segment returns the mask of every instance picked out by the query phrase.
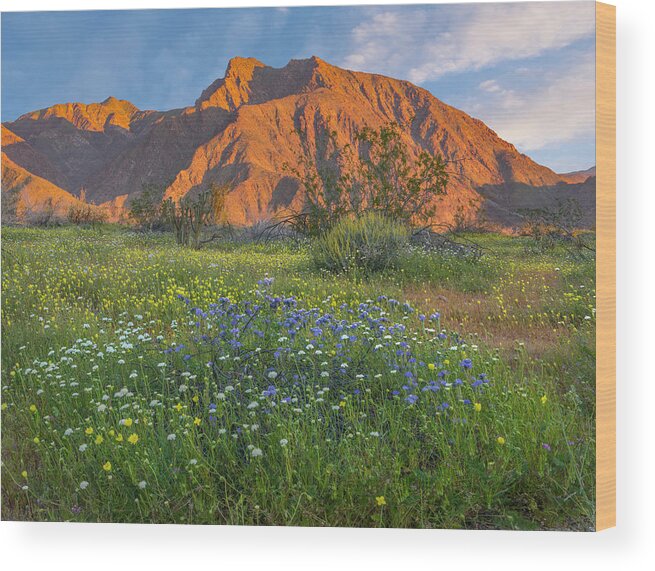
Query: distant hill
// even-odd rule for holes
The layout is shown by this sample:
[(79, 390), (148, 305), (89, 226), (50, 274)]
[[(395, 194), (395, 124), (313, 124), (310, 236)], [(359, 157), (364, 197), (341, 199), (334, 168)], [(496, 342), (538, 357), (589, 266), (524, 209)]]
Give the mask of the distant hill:
[[(227, 219), (236, 224), (250, 224), (303, 205), (300, 184), (283, 165), (298, 166), (302, 152), (318, 157), (329, 133), (334, 131), (339, 145), (356, 144), (355, 133), (366, 126), (377, 128), (390, 122), (399, 123), (403, 139), (415, 157), (422, 149), (450, 160), (451, 177), (447, 195), (437, 198), (436, 222), (451, 222), (458, 212), (474, 219), (491, 194), (518, 187), (533, 189), (535, 200), (542, 195), (549, 201), (562, 188), (575, 195), (581, 179), (556, 173), (527, 157), (477, 119), (437, 99), (431, 93), (408, 82), (373, 74), (348, 71), (315, 57), (290, 61), (284, 68), (272, 68), (251, 57), (231, 59), (224, 76), (211, 84), (190, 107), (163, 112), (138, 110), (132, 103), (111, 97), (98, 104), (67, 103), (28, 113), (2, 126), (3, 191), (11, 191), (20, 183), (24, 192), (37, 187), (39, 196), (80, 197), (82, 191), (91, 203), (120, 206), (142, 190), (143, 184), (156, 184), (165, 189), (165, 196), (177, 199), (207, 187), (214, 182), (232, 187), (226, 201)], [(502, 225), (513, 225), (510, 202), (496, 212), (495, 220)], [(587, 207), (595, 210), (595, 201)]]
[(590, 168), (585, 170), (563, 173), (560, 175), (566, 182), (573, 183), (581, 183), (585, 182), (588, 178), (596, 176), (596, 167), (594, 166)]

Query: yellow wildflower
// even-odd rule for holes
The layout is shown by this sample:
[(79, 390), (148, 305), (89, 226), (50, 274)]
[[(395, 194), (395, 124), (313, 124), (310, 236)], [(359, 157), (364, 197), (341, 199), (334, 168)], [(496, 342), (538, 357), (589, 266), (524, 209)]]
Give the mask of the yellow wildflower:
[(377, 496), (376, 498), (376, 502), (377, 506), (382, 506), (386, 505), (386, 501), (384, 496)]
[(85, 429), (85, 433), (88, 435), (89, 435), (93, 434), (94, 430), (92, 427), (89, 427)]
[(435, 368), (435, 364), (433, 363), (429, 363), (428, 366), (429, 370), (434, 370)]
[(201, 423), (201, 419), (197, 417), (195, 417), (193, 423), (194, 421), (194, 425), (199, 426)]
[(198, 403), (199, 401), (199, 399), (198, 395), (195, 395), (192, 399), (194, 403)]
[(33, 404), (29, 407), (30, 412), (35, 413), (37, 411), (37, 407)]
[(175, 406), (174, 408), (179, 412), (181, 412), (182, 408), (183, 408), (181, 403), (178, 402)]
[(97, 445), (101, 444), (104, 440), (104, 439), (101, 435), (97, 435), (95, 439), (95, 444)]
[(39, 437), (35, 436), (33, 439), (33, 441), (35, 444), (39, 444), (40, 440)]
[(123, 424), (127, 427), (128, 427), (132, 426), (133, 422), (134, 421), (130, 418), (126, 418), (128, 419), (125, 419)]
[(482, 407), (481, 403), (476, 403), (478, 402), (474, 403), (474, 409), (476, 412), (480, 412), (482, 408)]
[(540, 400), (543, 405), (545, 405), (547, 401), (548, 400), (546, 395), (543, 395)]
[(116, 438), (117, 443), (118, 442), (122, 442), (123, 440), (123, 435), (119, 433)]
[(128, 438), (128, 442), (129, 442), (134, 445), (138, 442), (139, 438), (139, 437), (136, 433), (132, 433)]
[(112, 466), (111, 462), (108, 461), (104, 463), (102, 467), (103, 469), (104, 470), (108, 472), (111, 471), (112, 467)]
[(497, 443), (500, 445), (504, 445), (506, 441), (505, 440), (502, 436), (499, 436), (497, 439)]
[(23, 470), (21, 473), (22, 477), (26, 479), (27, 479), (28, 475), (27, 471)]

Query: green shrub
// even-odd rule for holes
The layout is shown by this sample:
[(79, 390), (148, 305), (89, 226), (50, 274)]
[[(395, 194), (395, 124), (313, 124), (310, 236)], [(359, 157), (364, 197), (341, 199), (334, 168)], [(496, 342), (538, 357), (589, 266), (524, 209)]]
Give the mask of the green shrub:
[(312, 256), (317, 267), (336, 272), (362, 270), (366, 273), (383, 270), (393, 265), (407, 244), (409, 235), (407, 227), (380, 214), (371, 212), (359, 217), (347, 217), (342, 219), (324, 235), (316, 239), (312, 247)]

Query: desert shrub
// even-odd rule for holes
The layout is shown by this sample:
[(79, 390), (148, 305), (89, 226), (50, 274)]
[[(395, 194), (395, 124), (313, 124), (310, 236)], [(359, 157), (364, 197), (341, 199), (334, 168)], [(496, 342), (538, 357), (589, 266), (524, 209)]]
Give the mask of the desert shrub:
[(154, 184), (144, 184), (141, 193), (131, 198), (128, 213), (130, 219), (143, 229), (152, 230), (156, 227), (161, 226), (164, 222), (162, 212), (162, 204), (165, 188)]
[(394, 265), (402, 251), (408, 242), (409, 234), (407, 227), (380, 214), (371, 212), (357, 218), (353, 217), (342, 218), (336, 225), (325, 234), (315, 240), (312, 246), (312, 257), (317, 267), (336, 272), (355, 270), (362, 270), (366, 273), (379, 271)]
[(3, 190), (1, 197), (1, 218), (2, 224), (14, 224), (18, 222), (19, 216), (18, 217), (20, 202), (20, 188), (14, 188), (10, 190)]
[(60, 205), (60, 201), (54, 201), (49, 197), (43, 204), (36, 205), (24, 204), (19, 205), (20, 212), (19, 217), (23, 223), (29, 226), (45, 227), (62, 225), (63, 219), (58, 211)]
[(518, 211), (526, 221), (519, 234), (530, 237), (529, 249), (541, 253), (551, 251), (558, 246), (562, 246), (573, 256), (581, 257), (595, 255), (595, 247), (589, 244), (588, 233), (580, 230), (581, 223), (583, 216), (582, 208), (576, 199), (568, 199), (566, 200), (558, 200), (554, 207), (537, 209), (525, 209)]
[(240, 228), (239, 239), (244, 242), (255, 242), (266, 243), (280, 241), (299, 244), (307, 241), (307, 234), (298, 230), (294, 224), (288, 224), (283, 221), (269, 220), (264, 220), (247, 227)]
[(224, 218), (225, 199), (229, 190), (227, 186), (221, 186), (212, 183), (209, 188), (201, 192), (193, 198), (186, 196), (176, 203), (170, 198), (163, 202), (161, 209), (163, 219), (167, 221), (175, 231), (176, 240), (179, 245), (190, 247), (197, 250), (204, 244), (220, 237), (219, 233), (215, 233), (209, 238), (203, 239), (202, 234), (204, 228), (214, 221), (218, 221)]
[(397, 123), (388, 123), (377, 130), (366, 127), (356, 134), (355, 143), (339, 146), (336, 139), (336, 133), (325, 126), (325, 132), (316, 149), (307, 147), (305, 139), (303, 152), (298, 158), (298, 168), (285, 165), (285, 169), (298, 179), (304, 191), (303, 210), (286, 219), (296, 231), (309, 235), (319, 235), (346, 216), (359, 216), (366, 212), (376, 212), (395, 220), (401, 220), (408, 224), (424, 224), (429, 222), (436, 213), (434, 198), (445, 193), (449, 177), (443, 157), (422, 151), (414, 158)]
[(436, 196), (445, 194), (449, 176), (446, 170), (446, 163), (441, 155), (432, 155), (425, 151), (421, 151), (416, 159), (412, 161), (410, 150), (403, 139), (398, 123), (391, 123), (376, 130), (365, 128), (356, 136), (360, 147), (359, 165), (351, 186), (351, 193), (354, 210), (357, 214), (367, 210), (379, 211), (395, 220), (402, 220), (408, 223), (428, 223), (437, 212), (433, 201)]
[(81, 225), (91, 225), (103, 222), (106, 218), (105, 213), (97, 207), (84, 203), (80, 203), (71, 206), (67, 213), (67, 220), (70, 224)]

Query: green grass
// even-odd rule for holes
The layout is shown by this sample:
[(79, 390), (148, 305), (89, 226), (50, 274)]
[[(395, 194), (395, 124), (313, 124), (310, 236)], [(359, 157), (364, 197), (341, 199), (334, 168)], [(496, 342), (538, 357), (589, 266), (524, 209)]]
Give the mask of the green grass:
[[(594, 386), (594, 260), (573, 258), (564, 249), (535, 255), (526, 239), (492, 235), (470, 236), (490, 250), (479, 262), (411, 250), (396, 267), (371, 277), (316, 271), (307, 245), (224, 243), (196, 252), (178, 248), (169, 235), (142, 235), (107, 225), (96, 229), (3, 229), (2, 326), (2, 513), (3, 519), (299, 525), (552, 529), (593, 528), (595, 491)], [(232, 300), (231, 315), (195, 315), (194, 307), (206, 312), (223, 296)], [(294, 307), (272, 306), (263, 295), (298, 298)], [(275, 278), (271, 286), (257, 285), (266, 275)], [(428, 320), (434, 310), (442, 314), (438, 321)]]

